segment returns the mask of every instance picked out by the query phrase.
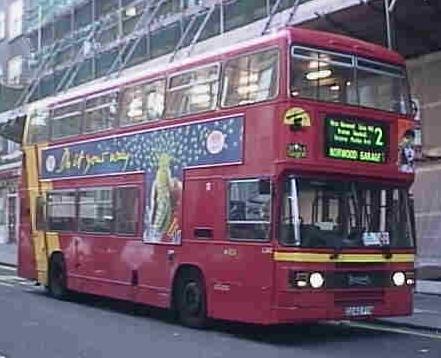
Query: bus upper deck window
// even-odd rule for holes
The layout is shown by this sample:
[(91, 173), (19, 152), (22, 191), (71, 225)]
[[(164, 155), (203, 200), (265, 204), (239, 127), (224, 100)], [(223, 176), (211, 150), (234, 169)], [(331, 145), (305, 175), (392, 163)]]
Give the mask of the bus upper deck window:
[(128, 87), (123, 90), (122, 99), (121, 117), (120, 120), (121, 125), (128, 125), (161, 119), (163, 115), (165, 95), (165, 79), (161, 79), (151, 82)]
[(241, 57), (228, 61), (225, 66), (224, 75), (222, 97), (222, 107), (228, 107), (267, 100), (276, 97), (278, 92), (279, 64), (279, 51), (276, 49), (273, 49)]
[(51, 135), (53, 139), (57, 139), (80, 134), (81, 132), (81, 124), (83, 113), (83, 100), (78, 101), (54, 108), (51, 113)]
[(112, 128), (116, 121), (118, 109), (118, 92), (113, 91), (113, 92), (86, 99), (83, 131), (86, 133), (91, 133)]
[(49, 116), (49, 112), (46, 110), (33, 110), (29, 115), (29, 121), (27, 139), (27, 144), (33, 144), (43, 142), (48, 140), (49, 130), (48, 122)]
[(410, 97), (405, 68), (401, 65), (377, 61), (360, 57), (355, 54), (339, 53), (329, 50), (315, 49), (294, 45), (292, 49), (291, 68), (291, 97), (306, 98), (329, 102), (335, 102), (366, 107), (403, 114), (410, 114)]
[(349, 55), (317, 50), (294, 46), (292, 51), (291, 82), (291, 93), (293, 97), (299, 97), (315, 99), (331, 102), (337, 102), (353, 104), (357, 104), (357, 94), (355, 82), (355, 75), (354, 60), (353, 56)]
[(168, 87), (168, 93), (166, 99), (166, 117), (177, 117), (209, 110), (214, 109), (216, 105), (219, 85), (219, 64), (207, 66), (198, 69), (178, 74), (170, 77)]

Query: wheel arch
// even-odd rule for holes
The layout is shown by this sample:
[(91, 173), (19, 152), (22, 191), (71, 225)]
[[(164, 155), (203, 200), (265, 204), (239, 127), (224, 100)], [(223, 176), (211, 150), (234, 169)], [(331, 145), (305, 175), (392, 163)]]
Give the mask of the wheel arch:
[[(172, 310), (176, 310), (176, 304), (177, 284), (180, 278), (187, 274), (193, 273), (197, 273), (200, 277), (204, 286), (206, 297), (207, 295), (207, 284), (205, 276), (203, 270), (199, 265), (192, 263), (181, 263), (176, 269), (173, 276), (171, 288), (172, 288), (170, 300), (170, 307)], [(207, 310), (208, 308), (208, 298), (207, 300)]]
[(49, 254), (47, 260), (46, 280), (45, 285), (48, 286), (49, 284), (49, 277), (51, 272), (52, 266), (52, 262), (57, 259), (62, 260), (66, 270), (66, 275), (67, 273), (66, 261), (64, 253), (60, 250), (59, 249), (55, 250), (52, 250)]

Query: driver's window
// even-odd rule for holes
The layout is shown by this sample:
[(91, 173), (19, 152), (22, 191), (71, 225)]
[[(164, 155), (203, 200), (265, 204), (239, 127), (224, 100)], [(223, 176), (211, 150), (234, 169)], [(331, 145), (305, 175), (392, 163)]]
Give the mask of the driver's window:
[(229, 236), (231, 240), (269, 240), (271, 204), (271, 199), (270, 186), (261, 184), (269, 184), (269, 181), (258, 179), (251, 179), (249, 180), (233, 180), (228, 183), (227, 208), (227, 221)]

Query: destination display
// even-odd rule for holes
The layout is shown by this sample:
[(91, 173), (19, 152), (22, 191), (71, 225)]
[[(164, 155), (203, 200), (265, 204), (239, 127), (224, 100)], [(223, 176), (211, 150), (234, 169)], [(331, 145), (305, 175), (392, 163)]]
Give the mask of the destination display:
[(361, 119), (356, 119), (339, 116), (332, 116), (330, 115), (325, 118), (325, 155), (330, 158), (363, 162), (378, 163), (385, 163), (387, 159), (387, 155), (389, 134), (388, 125), (380, 122)]

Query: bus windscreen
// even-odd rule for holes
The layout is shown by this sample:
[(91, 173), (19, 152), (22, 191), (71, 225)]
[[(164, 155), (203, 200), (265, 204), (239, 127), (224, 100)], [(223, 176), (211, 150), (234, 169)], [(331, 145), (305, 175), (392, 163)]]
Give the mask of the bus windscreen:
[(282, 205), (282, 218), (280, 236), (281, 242), (286, 245), (294, 245), (303, 247), (344, 248), (412, 248), (414, 244), (411, 215), (410, 199), (407, 188), (390, 187), (370, 183), (299, 179), (289, 178), (285, 183), (284, 195)]

